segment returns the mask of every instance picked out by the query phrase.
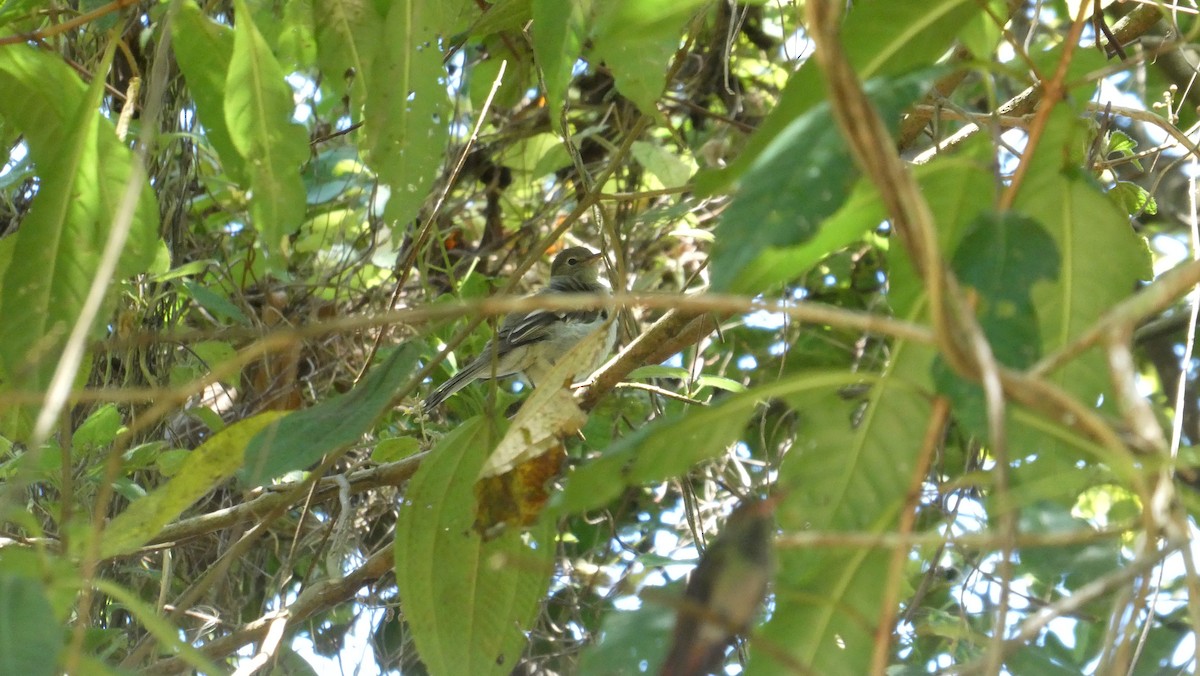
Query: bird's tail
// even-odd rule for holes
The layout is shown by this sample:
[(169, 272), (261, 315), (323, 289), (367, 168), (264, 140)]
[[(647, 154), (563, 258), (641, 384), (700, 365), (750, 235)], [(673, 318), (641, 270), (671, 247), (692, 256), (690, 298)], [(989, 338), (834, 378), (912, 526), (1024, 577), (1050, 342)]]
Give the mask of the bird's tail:
[(472, 364), (457, 373), (434, 390), (423, 402), (423, 409), (425, 413), (430, 413), (449, 397), (473, 381), (476, 375)]

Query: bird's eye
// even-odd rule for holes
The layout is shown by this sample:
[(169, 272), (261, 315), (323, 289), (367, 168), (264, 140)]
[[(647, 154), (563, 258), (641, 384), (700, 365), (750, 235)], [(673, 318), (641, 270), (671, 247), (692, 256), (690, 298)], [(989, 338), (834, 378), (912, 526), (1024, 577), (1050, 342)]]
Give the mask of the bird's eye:
[(571, 266), (577, 265), (579, 260), (573, 257), (567, 260), (567, 264)]

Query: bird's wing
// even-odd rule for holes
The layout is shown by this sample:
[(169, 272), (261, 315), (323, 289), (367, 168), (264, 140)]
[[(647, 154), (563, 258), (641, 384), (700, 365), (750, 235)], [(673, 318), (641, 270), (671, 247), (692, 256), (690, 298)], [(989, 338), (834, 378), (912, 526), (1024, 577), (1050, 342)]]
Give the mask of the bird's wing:
[[(541, 341), (548, 338), (546, 328), (558, 322), (573, 323), (591, 323), (607, 318), (607, 310), (584, 310), (574, 311), (537, 309), (526, 313), (516, 313), (508, 315), (498, 329), (498, 339), (504, 347), (511, 348)], [(539, 296), (549, 292), (560, 293), (547, 289), (535, 295)]]

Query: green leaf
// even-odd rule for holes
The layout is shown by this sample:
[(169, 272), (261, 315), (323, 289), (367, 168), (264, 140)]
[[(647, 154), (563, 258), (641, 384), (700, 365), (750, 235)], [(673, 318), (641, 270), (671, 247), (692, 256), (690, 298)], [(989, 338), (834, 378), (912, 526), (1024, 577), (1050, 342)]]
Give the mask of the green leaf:
[(416, 454), (420, 449), (420, 441), (414, 437), (397, 437), (393, 438), (380, 440), (371, 453), (371, 460), (378, 463), (385, 463), (398, 461)]
[[(884, 76), (894, 76), (934, 62), (947, 50), (956, 37), (958, 29), (980, 10), (975, 0), (931, 0), (927, 2), (893, 2), (889, 0), (856, 3), (847, 14), (842, 32), (846, 56), (862, 81)], [(790, 77), (777, 105), (756, 130), (741, 153), (726, 169), (702, 173), (696, 180), (697, 191), (707, 194), (715, 192), (742, 176), (786, 128), (825, 98), (826, 88), (816, 60), (810, 58), (801, 69)]]
[(226, 80), (234, 46), (233, 29), (225, 25), (209, 20), (193, 1), (180, 3), (172, 23), (172, 43), (177, 63), (184, 75), (195, 103), (197, 114), (206, 131), (204, 137), (212, 145), (221, 161), (222, 168), (235, 183), (246, 181), (246, 169), (241, 155), (234, 144), (225, 117)]
[(436, 29), (429, 25), (428, 9), (414, 0), (397, 0), (391, 6), (383, 25), (381, 43), (370, 69), (366, 106), (365, 131), (368, 163), (390, 189), (384, 219), (393, 226), (402, 227), (416, 217), (429, 192), (445, 154), (449, 120), (449, 110), (446, 89), (440, 80), (445, 77)]
[(186, 465), (187, 458), (192, 455), (192, 451), (184, 449), (170, 449), (160, 452), (154, 460), (155, 465), (160, 473), (165, 477), (175, 477)]
[(652, 596), (660, 602), (643, 598), (641, 607), (633, 611), (611, 609), (605, 614), (599, 638), (582, 653), (578, 672), (583, 676), (614, 676), (643, 672), (642, 663), (657, 666), (663, 661), (669, 648), (676, 616), (676, 609), (661, 601), (668, 598), (675, 599), (682, 597), (683, 584), (673, 584), (666, 588), (651, 588), (643, 597)]
[(575, 513), (604, 506), (619, 495), (626, 486), (657, 482), (686, 473), (697, 462), (719, 456), (741, 435), (750, 416), (760, 401), (817, 388), (861, 383), (863, 377), (857, 373), (809, 373), (728, 397), (714, 406), (688, 408), (683, 414), (659, 419), (623, 437), (607, 449), (602, 456), (582, 466), (570, 475), (563, 491), (552, 496), (550, 508), (559, 514)]
[(260, 235), (260, 242), (273, 264), (281, 265), (284, 254), (284, 239), (300, 226), (305, 214), (305, 191), (299, 170), (309, 155), (307, 134), (303, 127), (292, 122), (294, 108), (292, 91), (285, 81), (283, 71), (254, 23), (244, 0), (235, 0), (234, 44), (225, 85), (224, 114), (232, 142), (245, 162), (252, 192), (251, 201), (252, 224)]
[(278, 35), (272, 42), (273, 50), (286, 73), (311, 71), (316, 64), (317, 47), (315, 33), (321, 23), (313, 21), (313, 0), (292, 0), (283, 6), (281, 16), (277, 7), (264, 3), (258, 5), (259, 11), (264, 11), (278, 28)]
[[(768, 146), (748, 169), (732, 202), (722, 215), (717, 227), (712, 259), (712, 287), (717, 291), (760, 292), (763, 288), (749, 288), (742, 276), (761, 282), (762, 274), (746, 268), (767, 248), (793, 246), (810, 241), (819, 233), (822, 223), (843, 205), (859, 173), (834, 119), (830, 106), (825, 102), (794, 121)], [(919, 95), (932, 72), (926, 72), (902, 78), (868, 83), (867, 92), (885, 120), (897, 124), (901, 112)]]
[(395, 542), (395, 571), (403, 612), (422, 662), (432, 674), (511, 674), (526, 643), (525, 632), (533, 622), (554, 570), (553, 521), (545, 520), (526, 535), (513, 528), (485, 543), (474, 530), (474, 482), (496, 438), (489, 434), (491, 424), (477, 416), (448, 433), (426, 459), (408, 485), (405, 503), (398, 512)]
[(593, 59), (603, 62), (611, 70), (617, 90), (636, 104), (644, 114), (660, 118), (656, 103), (664, 91), (670, 59), (680, 46), (685, 25), (699, 7), (708, 4), (702, 0), (614, 0), (606, 5), (597, 20), (593, 37)]
[(635, 159), (661, 183), (664, 188), (678, 188), (686, 185), (695, 169), (694, 165), (689, 164), (681, 159), (677, 155), (658, 144), (640, 141), (635, 141), (631, 147), (631, 153)]
[[(1133, 293), (1139, 281), (1152, 277), (1147, 243), (1132, 229), (1129, 219), (1089, 178), (1078, 173), (1068, 156), (1084, 146), (1081, 142), (1087, 130), (1064, 105), (1051, 116), (1024, 180), (1013, 207), (1041, 222), (1062, 254), (1061, 273), (1056, 283), (1039, 285), (1033, 288), (1033, 300), (1038, 309), (1043, 354), (1064, 347), (1092, 326), (1103, 313)], [(1094, 350), (1080, 356), (1051, 375), (1051, 379), (1085, 403), (1094, 404), (1110, 387), (1104, 354)], [(1112, 404), (1112, 397), (1105, 397), (1106, 403)]]
[(105, 530), (101, 551), (102, 558), (117, 556), (135, 551), (153, 538), (158, 532), (211, 490), (232, 477), (242, 464), (248, 444), (259, 432), (280, 420), (286, 414), (272, 410), (235, 423), (218, 433), (186, 456), (177, 474), (147, 495), (134, 501), (126, 510), (113, 519)]
[(637, 368), (629, 374), (628, 380), (636, 380), (658, 378), (671, 378), (695, 383), (702, 387), (711, 387), (731, 392), (744, 392), (747, 388), (739, 382), (720, 376), (702, 374), (693, 380), (690, 371), (681, 367), (672, 367), (660, 365), (651, 365)]
[(245, 326), (252, 326), (251, 322), (240, 309), (226, 298), (208, 287), (190, 280), (184, 280), (183, 286), (191, 297), (200, 305), (210, 312), (219, 320), (236, 323)]
[(325, 77), (325, 86), (348, 97), (348, 107), (352, 122), (361, 122), (366, 96), (366, 84), (369, 79), (369, 69), (381, 37), (381, 18), (371, 0), (313, 0), (313, 21), (316, 31), (319, 64)]
[(995, 356), (1003, 364), (1017, 369), (1029, 368), (1041, 355), (1041, 342), (1038, 332), (1038, 309), (1032, 301), (1032, 289), (1041, 282), (1054, 282), (1059, 278), (1060, 254), (1054, 241), (1038, 221), (1023, 215), (986, 213), (969, 226), (950, 264), (961, 282), (977, 291), (977, 316)]
[(290, 413), (276, 425), (261, 432), (251, 441), (245, 455), (245, 466), (239, 474), (241, 481), (248, 486), (260, 486), (287, 472), (309, 466), (324, 456), (358, 440), (367, 432), (390, 403), (393, 395), (406, 377), (412, 372), (418, 358), (418, 349), (410, 344), (393, 352), (384, 363), (374, 369), (351, 392), (331, 398), (312, 407)]
[(1132, 216), (1138, 216), (1142, 214), (1155, 215), (1158, 211), (1157, 202), (1151, 193), (1141, 186), (1135, 183), (1126, 181), (1119, 181), (1106, 193), (1123, 212)]
[(40, 10), (44, 8), (44, 4), (43, 0), (8, 0), (0, 6), (0, 26), (6, 25), (19, 19), (26, 18), (36, 10)]
[(115, 404), (106, 404), (91, 413), (88, 417), (76, 430), (72, 436), (72, 445), (76, 453), (93, 450), (107, 446), (113, 442), (123, 423), (121, 414)]
[(41, 584), (26, 576), (0, 573), (0, 673), (27, 676), (50, 676), (59, 672), (58, 658), (64, 644), (60, 622), (55, 616)]
[[(967, 143), (954, 157), (943, 155), (915, 170), (920, 187), (936, 223), (939, 248), (947, 259), (952, 256), (971, 222), (993, 206), (997, 187), (992, 168), (994, 150), (986, 139), (978, 138)], [(889, 302), (897, 315), (910, 315), (918, 310), (918, 306), (925, 302), (925, 289), (906, 252), (900, 250), (890, 258), (889, 283)], [(882, 217), (884, 212), (880, 203), (877, 213)]]
[(1004, 36), (1003, 26), (999, 25), (994, 17), (1005, 16), (1009, 11), (1006, 0), (986, 0), (982, 5), (986, 10), (970, 18), (958, 32), (959, 41), (977, 61), (987, 62)]
[(562, 127), (563, 102), (567, 100), (568, 90), (575, 64), (581, 55), (586, 34), (584, 11), (586, 5), (580, 0), (533, 0), (531, 9), (533, 22), (531, 28), (534, 57), (541, 72), (552, 127), (562, 133), (566, 133)]
[[(1098, 538), (1095, 542), (1065, 545), (1023, 548), (1020, 553), (1022, 572), (1044, 583), (1049, 588), (1065, 583), (1069, 589), (1078, 588), (1119, 568), (1122, 561), (1120, 540)], [(1022, 533), (1038, 534), (1087, 532), (1093, 529), (1087, 521), (1073, 517), (1070, 508), (1054, 502), (1037, 502), (1020, 508), (1018, 526)]]
[[(1038, 318), (1039, 310), (1032, 300), (1032, 288), (1041, 281), (1057, 281), (1060, 266), (1059, 253), (1055, 242), (1038, 222), (1021, 214), (985, 212), (970, 225), (958, 246), (951, 264), (960, 281), (976, 291), (977, 318), (995, 357), (1001, 364), (1014, 368), (1029, 368), (1043, 353)], [(957, 420), (980, 438), (989, 438), (984, 393), (978, 384), (964, 380), (939, 358), (934, 367), (934, 379), (940, 392), (947, 395), (954, 404)]]
[[(829, 388), (785, 395), (785, 401), (803, 417), (802, 442), (784, 458), (778, 483), (785, 496), (776, 514), (781, 528), (785, 531), (886, 532), (894, 529), (914, 472), (931, 406), (925, 387), (933, 354), (931, 349), (901, 342), (893, 346), (892, 359), (865, 402), (848, 401), (838, 392)], [(868, 673), (891, 551), (883, 549), (780, 548), (775, 590), (778, 601), (768, 622), (759, 631), (760, 640), (775, 645), (815, 673), (837, 676)], [(790, 674), (795, 671), (764, 651), (751, 651), (751, 673)]]
[(499, 0), (490, 5), (470, 26), (467, 30), (468, 35), (478, 38), (484, 38), (496, 33), (514, 31), (518, 31), (531, 20), (532, 0)]
[(497, 154), (496, 163), (520, 172), (533, 174), (529, 178), (535, 179), (564, 166), (570, 166), (571, 160), (559, 138), (552, 133), (540, 133), (512, 142)]
[(0, 577), (10, 576), (27, 578), (29, 584), (40, 588), (50, 606), (58, 624), (62, 626), (73, 614), (78, 596), (78, 564), (63, 556), (48, 556), (45, 550), (8, 545), (0, 549)]
[[(0, 51), (0, 116), (23, 132), (39, 172), (39, 190), (17, 233), (12, 256), (0, 289), (0, 313), (21, 319), (0, 324), (0, 363), (11, 382), (36, 390), (45, 387), (61, 352), (61, 345), (78, 317), (99, 266), (100, 256), (110, 234), (112, 221), (131, 179), (135, 160), (125, 145), (117, 139), (113, 125), (99, 111), (104, 84), (99, 78), (88, 91), (69, 67), (56, 56), (22, 45), (14, 45)], [(144, 272), (154, 260), (158, 239), (158, 208), (150, 185), (144, 182), (116, 274), (118, 279)], [(109, 294), (89, 335), (98, 337), (116, 296)]]

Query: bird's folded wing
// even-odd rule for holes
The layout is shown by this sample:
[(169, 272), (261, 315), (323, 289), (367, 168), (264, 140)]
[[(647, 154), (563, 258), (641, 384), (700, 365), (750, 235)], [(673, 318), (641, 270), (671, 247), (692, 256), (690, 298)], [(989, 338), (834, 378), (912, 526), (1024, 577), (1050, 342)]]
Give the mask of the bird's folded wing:
[(550, 337), (548, 332), (555, 324), (562, 323), (574, 324), (578, 323), (589, 324), (605, 319), (605, 310), (582, 310), (576, 311), (534, 310), (524, 315), (509, 315), (503, 323), (498, 332), (500, 341), (510, 348), (541, 341)]

